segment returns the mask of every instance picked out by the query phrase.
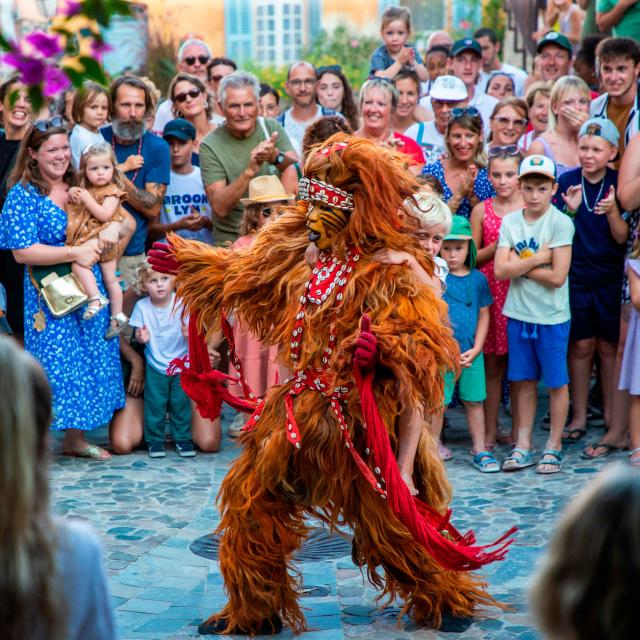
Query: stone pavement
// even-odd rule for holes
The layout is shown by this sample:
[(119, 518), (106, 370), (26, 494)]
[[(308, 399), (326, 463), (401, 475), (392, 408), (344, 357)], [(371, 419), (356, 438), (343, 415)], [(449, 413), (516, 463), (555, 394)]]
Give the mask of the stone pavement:
[[(221, 576), (216, 562), (196, 555), (189, 549), (191, 542), (215, 529), (219, 517), (213, 503), (225, 472), (238, 451), (233, 440), (225, 436), (221, 452), (184, 460), (168, 448), (166, 459), (149, 459), (144, 450), (103, 463), (55, 456), (52, 467), (52, 504), (57, 513), (89, 520), (101, 537), (120, 637), (125, 640), (174, 640), (197, 637), (197, 624), (225, 603)], [(511, 607), (509, 611), (486, 611), (487, 617), (470, 621), (450, 620), (437, 632), (419, 627), (406, 618), (398, 624), (398, 605), (376, 609), (376, 592), (348, 557), (316, 559), (300, 564), (304, 578), (304, 600), (309, 629), (303, 640), (361, 640), (451, 638), (468, 640), (537, 639), (528, 611), (526, 591), (537, 561), (562, 508), (605, 463), (580, 460), (581, 444), (564, 449), (568, 452), (561, 474), (545, 477), (535, 474), (533, 468), (514, 473), (480, 474), (470, 466), (469, 442), (462, 410), (451, 410), (446, 442), (456, 455), (446, 464), (454, 490), (453, 522), (461, 531), (474, 527), (480, 544), (491, 541), (514, 524), (520, 529), (505, 561), (489, 565), (483, 573), (494, 596)], [(535, 447), (542, 449), (546, 434), (536, 426)], [(602, 430), (591, 427), (589, 437), (597, 438)], [(624, 453), (615, 453), (606, 460), (624, 459)], [(105, 443), (105, 431), (92, 434)], [(291, 630), (284, 630), (280, 638), (292, 638)], [(507, 447), (500, 447), (498, 457), (506, 455)]]

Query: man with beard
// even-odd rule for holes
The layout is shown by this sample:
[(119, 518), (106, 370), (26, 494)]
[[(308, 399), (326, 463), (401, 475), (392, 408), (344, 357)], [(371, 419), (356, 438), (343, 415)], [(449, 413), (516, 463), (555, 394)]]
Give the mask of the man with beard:
[(302, 142), (306, 128), (321, 117), (328, 115), (335, 115), (337, 111), (323, 107), (316, 102), (316, 96), (317, 76), (315, 67), (311, 63), (304, 61), (300, 61), (292, 64), (289, 68), (285, 86), (287, 93), (291, 99), (292, 106), (278, 117), (278, 121), (284, 128), (298, 156), (302, 157)]
[[(211, 51), (208, 45), (202, 40), (192, 38), (185, 41), (180, 47), (178, 51), (176, 67), (178, 72), (184, 72), (199, 78), (205, 85), (208, 83), (207, 70), (208, 65), (211, 59)], [(172, 104), (171, 100), (166, 100), (158, 107), (153, 125), (153, 131), (161, 135), (167, 123), (176, 117), (172, 111)]]
[(162, 139), (145, 130), (145, 121), (153, 108), (153, 100), (149, 88), (142, 80), (134, 76), (120, 76), (110, 86), (111, 104), (111, 125), (102, 129), (101, 133), (107, 142), (111, 144), (120, 168), (126, 175), (125, 185), (128, 198), (124, 206), (134, 217), (137, 227), (119, 262), (120, 273), (128, 286), (134, 281), (137, 268), (144, 262), (148, 220), (159, 217), (166, 189), (170, 179), (170, 154), (168, 144)]
[(619, 157), (623, 154), (630, 139), (639, 132), (640, 105), (638, 103), (638, 77), (640, 73), (640, 47), (635, 40), (628, 38), (607, 38), (600, 43), (596, 51), (596, 58), (598, 66), (598, 72), (603, 88), (606, 92), (591, 102), (590, 109), (590, 117), (603, 117), (612, 120), (620, 133), (619, 146)]

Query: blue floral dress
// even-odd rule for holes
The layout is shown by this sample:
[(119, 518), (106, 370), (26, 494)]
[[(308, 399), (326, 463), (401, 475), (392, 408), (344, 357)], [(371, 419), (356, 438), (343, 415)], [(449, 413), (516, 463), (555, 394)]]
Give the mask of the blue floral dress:
[[(478, 170), (474, 184), (474, 191), (479, 203), (496, 195), (492, 185), (489, 180), (486, 168), (482, 168)], [(447, 202), (452, 198), (453, 194), (446, 182), (444, 168), (440, 160), (438, 160), (434, 163), (425, 165), (421, 171), (421, 175), (431, 175), (438, 179), (444, 191), (444, 201)], [(465, 197), (461, 202), (456, 214), (468, 219), (470, 218), (472, 206), (468, 198)]]
[[(43, 366), (52, 388), (54, 416), (52, 430), (78, 429), (90, 430), (109, 423), (115, 410), (123, 407), (125, 402), (118, 339), (105, 340), (104, 335), (109, 322), (109, 314), (105, 309), (88, 321), (82, 321), (83, 308), (61, 318), (52, 317), (44, 301), (39, 305), (38, 294), (25, 269), (25, 322), (24, 331), (25, 347)], [(64, 246), (67, 223), (67, 214), (47, 197), (43, 196), (32, 186), (17, 184), (9, 192), (0, 217), (0, 246), (7, 249), (22, 249), (37, 243), (53, 246)], [(41, 333), (33, 328), (33, 318), (40, 308), (44, 313), (46, 325)], [(94, 265), (93, 270), (101, 293), (105, 295), (99, 265)]]

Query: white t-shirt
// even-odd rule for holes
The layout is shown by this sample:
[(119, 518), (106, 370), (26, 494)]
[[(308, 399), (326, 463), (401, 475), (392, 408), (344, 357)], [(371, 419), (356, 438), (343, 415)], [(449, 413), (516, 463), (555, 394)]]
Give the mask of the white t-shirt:
[(78, 170), (82, 153), (86, 147), (92, 144), (103, 143), (106, 141), (99, 132), (95, 133), (86, 128), (80, 124), (76, 124), (73, 129), (70, 135), (69, 140), (72, 164), (75, 169)]
[(484, 135), (486, 140), (490, 130), (490, 119), (495, 106), (499, 101), (494, 97), (484, 93), (475, 90), (473, 98), (468, 102), (468, 106), (473, 106), (479, 111), (483, 119)]
[(284, 128), (294, 149), (300, 158), (302, 155), (302, 143), (306, 129), (310, 125), (321, 117), (322, 117), (322, 107), (318, 104), (316, 114), (312, 119), (303, 122), (299, 122), (293, 118), (291, 114), (292, 108), (288, 109), (283, 115), (284, 119)]
[(159, 133), (161, 136), (167, 123), (175, 117), (172, 111), (172, 101), (167, 99), (157, 107), (156, 114), (152, 128), (153, 132)]
[(187, 354), (188, 348), (187, 340), (182, 333), (182, 303), (175, 304), (175, 293), (172, 293), (169, 304), (164, 307), (158, 307), (152, 304), (149, 297), (142, 298), (135, 305), (130, 320), (130, 325), (135, 328), (147, 327), (151, 339), (145, 344), (145, 358), (147, 363), (159, 372), (166, 375), (166, 371), (171, 361), (176, 358), (182, 358)]
[(438, 160), (445, 150), (444, 136), (436, 129), (435, 121), (414, 124), (405, 131), (404, 135), (414, 140), (421, 146), (425, 159), (425, 163), (429, 164)]
[[(167, 188), (160, 216), (160, 224), (168, 224), (176, 222), (194, 210), (201, 215), (205, 215), (211, 219), (212, 211), (205, 192), (199, 167), (193, 167), (192, 172), (188, 174), (180, 174), (170, 171), (170, 182)], [(202, 229), (198, 231), (180, 230), (176, 233), (187, 239), (198, 240), (209, 244), (213, 244), (213, 235), (210, 229)]]
[[(499, 71), (513, 77), (514, 83), (515, 95), (519, 97), (524, 96), (524, 88), (528, 75), (524, 70), (509, 64), (503, 63)], [(476, 86), (476, 91), (480, 91), (484, 93), (486, 90), (487, 83), (491, 74), (481, 70), (479, 76)]]
[[(550, 249), (571, 245), (575, 231), (573, 223), (570, 218), (551, 205), (545, 214), (535, 221), (526, 221), (522, 209), (508, 214), (504, 217), (501, 225), (498, 246), (513, 249), (522, 258), (532, 257), (545, 243)], [(557, 288), (536, 282), (525, 275), (511, 279), (503, 311), (504, 316), (525, 322), (546, 325), (560, 324), (570, 320), (569, 294), (568, 277), (561, 287)]]

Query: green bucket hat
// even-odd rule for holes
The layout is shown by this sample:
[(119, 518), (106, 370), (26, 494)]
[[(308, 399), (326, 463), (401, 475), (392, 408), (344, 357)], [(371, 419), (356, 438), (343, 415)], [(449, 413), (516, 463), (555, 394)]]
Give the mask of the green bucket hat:
[(470, 268), (474, 269), (476, 265), (477, 248), (473, 239), (471, 225), (469, 220), (459, 215), (454, 215), (452, 218), (452, 224), (450, 232), (445, 236), (444, 240), (469, 240), (469, 250), (467, 259), (467, 263)]

